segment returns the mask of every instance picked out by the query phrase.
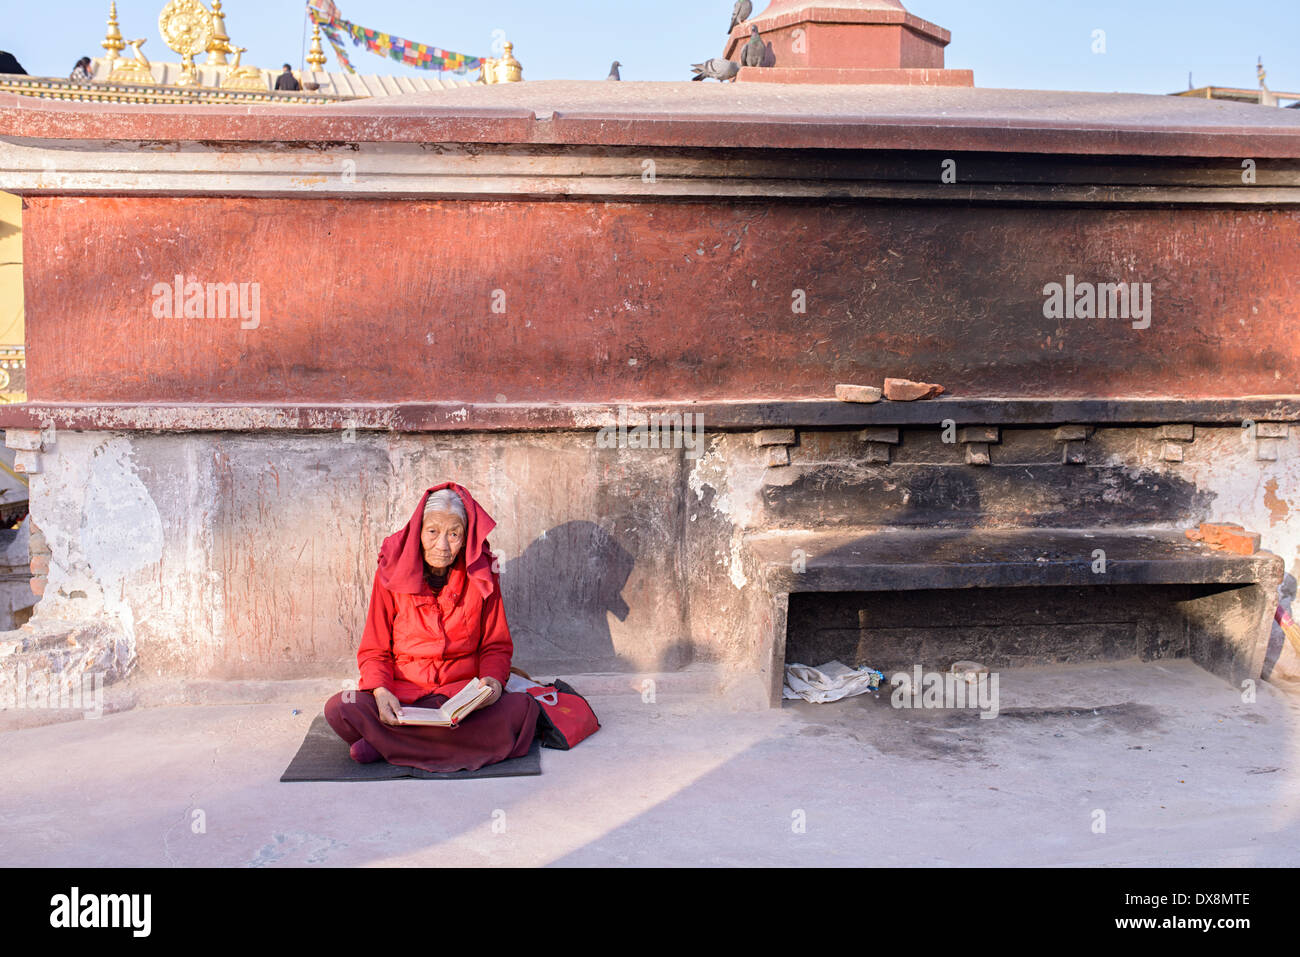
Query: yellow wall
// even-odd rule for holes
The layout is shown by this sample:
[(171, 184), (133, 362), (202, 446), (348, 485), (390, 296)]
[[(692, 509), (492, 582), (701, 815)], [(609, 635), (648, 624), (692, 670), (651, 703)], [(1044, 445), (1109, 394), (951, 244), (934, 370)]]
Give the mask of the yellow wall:
[(24, 344), (24, 307), (22, 274), (21, 199), (17, 196), (0, 191), (0, 346)]

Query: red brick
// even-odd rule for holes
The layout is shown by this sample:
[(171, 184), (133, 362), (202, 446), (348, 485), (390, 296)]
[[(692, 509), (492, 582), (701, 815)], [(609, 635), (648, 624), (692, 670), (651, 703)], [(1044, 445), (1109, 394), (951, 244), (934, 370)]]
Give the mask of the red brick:
[(33, 555), (30, 560), (30, 565), (31, 571), (34, 576), (43, 576), (48, 575), (50, 564), (50, 559), (49, 555)]
[(1259, 549), (1261, 541), (1260, 533), (1243, 532), (1226, 534), (1215, 546), (1233, 553), (1245, 556), (1254, 555)]
[(893, 401), (911, 401), (935, 397), (944, 392), (944, 387), (940, 385), (896, 378), (885, 378), (884, 383), (884, 391), (885, 397)]
[(30, 583), (33, 593), (38, 597), (42, 597), (48, 580), (44, 578), (32, 578)]
[(874, 403), (880, 400), (882, 393), (881, 389), (870, 386), (847, 384), (837, 384), (835, 388), (835, 395), (837, 400), (847, 402)]
[(1223, 524), (1203, 523), (1200, 527), (1206, 544), (1237, 554), (1249, 556), (1258, 551), (1262, 535), (1245, 530), (1242, 526), (1235, 524)]
[(1201, 523), (1199, 529), (1203, 538), (1207, 543), (1215, 544), (1225, 535), (1244, 532), (1244, 528), (1238, 524), (1232, 523)]

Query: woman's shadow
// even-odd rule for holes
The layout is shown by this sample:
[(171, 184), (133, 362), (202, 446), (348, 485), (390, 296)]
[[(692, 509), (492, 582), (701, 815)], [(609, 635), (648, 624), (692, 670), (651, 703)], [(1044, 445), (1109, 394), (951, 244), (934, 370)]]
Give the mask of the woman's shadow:
[(630, 612), (621, 595), (634, 566), (634, 557), (603, 528), (588, 521), (572, 521), (548, 530), (530, 544), (520, 557), (507, 561), (501, 568), (503, 602), (514, 645), (516, 663), (531, 671), (554, 673), (623, 670), (624, 663), (614, 649), (607, 616), (610, 611), (622, 622)]

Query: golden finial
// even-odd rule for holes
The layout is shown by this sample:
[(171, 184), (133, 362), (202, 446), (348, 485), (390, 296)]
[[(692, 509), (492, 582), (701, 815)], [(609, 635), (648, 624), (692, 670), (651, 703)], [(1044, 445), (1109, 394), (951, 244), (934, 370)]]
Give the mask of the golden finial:
[(212, 21), (212, 38), (207, 47), (208, 58), (206, 62), (210, 66), (227, 65), (226, 55), (233, 52), (224, 22), (224, 15), (222, 11), (221, 0), (214, 0), (211, 13)]
[(327, 61), (322, 48), (319, 25), (313, 18), (313, 33), (309, 52), (306, 58), (307, 64), (311, 67), (313, 72), (322, 71)]
[(119, 54), (126, 48), (118, 25), (115, 0), (111, 1), (110, 8), (110, 16), (108, 21), (106, 37), (101, 46), (107, 50), (111, 68), (113, 61), (118, 59)]
[(496, 82), (501, 83), (522, 82), (522, 65), (513, 55), (513, 43), (506, 41), (503, 46), (504, 52), (502, 57), (497, 62), (495, 66)]
[(522, 65), (513, 55), (513, 44), (507, 41), (503, 45), (503, 55), (499, 58), (484, 57), (481, 63), (481, 74), (478, 82), (485, 84), (510, 83), (522, 81)]

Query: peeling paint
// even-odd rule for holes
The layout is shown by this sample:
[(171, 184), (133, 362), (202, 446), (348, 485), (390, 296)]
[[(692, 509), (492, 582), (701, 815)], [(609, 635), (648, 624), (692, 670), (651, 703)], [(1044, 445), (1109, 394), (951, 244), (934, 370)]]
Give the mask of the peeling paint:
[(744, 588), (748, 583), (748, 579), (744, 572), (741, 537), (738, 533), (732, 540), (731, 545), (729, 571), (729, 576), (734, 586), (738, 589)]
[(1274, 477), (1269, 479), (1265, 485), (1264, 503), (1270, 514), (1270, 526), (1274, 526), (1285, 520), (1290, 510), (1289, 502), (1278, 496), (1278, 479)]

